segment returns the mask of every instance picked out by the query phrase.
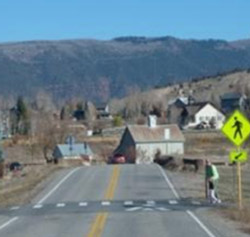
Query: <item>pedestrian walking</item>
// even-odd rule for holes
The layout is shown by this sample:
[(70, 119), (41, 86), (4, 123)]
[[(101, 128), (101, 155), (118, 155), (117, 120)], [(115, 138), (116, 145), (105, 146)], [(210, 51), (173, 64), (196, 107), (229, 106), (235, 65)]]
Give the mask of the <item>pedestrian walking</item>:
[(218, 186), (219, 174), (217, 169), (215, 165), (214, 165), (208, 160), (206, 160), (206, 184), (208, 187), (208, 192), (207, 196), (210, 203), (221, 203), (221, 201), (218, 196)]

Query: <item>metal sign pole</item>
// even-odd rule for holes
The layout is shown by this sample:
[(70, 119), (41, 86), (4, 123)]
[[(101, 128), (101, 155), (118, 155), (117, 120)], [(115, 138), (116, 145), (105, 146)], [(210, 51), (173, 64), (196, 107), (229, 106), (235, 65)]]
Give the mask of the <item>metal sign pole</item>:
[(242, 187), (241, 172), (241, 163), (239, 162), (237, 162), (237, 168), (238, 184), (238, 206), (241, 211), (242, 208)]

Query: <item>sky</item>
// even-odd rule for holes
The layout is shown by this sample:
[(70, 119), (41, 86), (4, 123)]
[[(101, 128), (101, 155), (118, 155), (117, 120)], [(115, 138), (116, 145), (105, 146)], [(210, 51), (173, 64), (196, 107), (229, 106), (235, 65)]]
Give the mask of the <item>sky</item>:
[(228, 41), (250, 38), (250, 0), (123, 0), (125, 1), (117, 0), (0, 0), (0, 42), (6, 42), (34, 40), (86, 39), (84, 38), (105, 40), (123, 36), (145, 36), (149, 37), (170, 36), (186, 39), (223, 39)]

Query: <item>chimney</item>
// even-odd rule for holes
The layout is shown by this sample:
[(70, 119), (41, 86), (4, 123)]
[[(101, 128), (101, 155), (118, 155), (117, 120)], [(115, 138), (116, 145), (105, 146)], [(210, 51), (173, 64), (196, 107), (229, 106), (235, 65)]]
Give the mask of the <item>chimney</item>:
[(149, 115), (148, 118), (148, 127), (153, 128), (155, 128), (157, 125), (157, 119), (155, 115)]
[(165, 140), (169, 140), (170, 138), (170, 129), (168, 128), (167, 127), (164, 131), (164, 138)]

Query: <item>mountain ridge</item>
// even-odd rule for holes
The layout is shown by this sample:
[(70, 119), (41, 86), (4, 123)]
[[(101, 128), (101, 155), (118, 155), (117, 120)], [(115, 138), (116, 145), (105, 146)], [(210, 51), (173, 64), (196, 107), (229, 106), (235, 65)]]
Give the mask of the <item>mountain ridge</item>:
[(0, 93), (4, 95), (8, 94), (33, 96), (39, 90), (47, 90), (57, 99), (78, 96), (98, 101), (105, 101), (112, 97), (121, 97), (127, 94), (131, 89), (138, 88), (145, 89), (165, 85), (170, 83), (190, 80), (195, 77), (201, 77), (232, 70), (236, 68), (247, 70), (250, 66), (250, 40), (236, 41), (229, 42), (224, 40), (192, 40), (180, 39), (168, 36), (164, 37), (118, 37), (111, 40), (104, 40), (84, 39), (49, 41), (51, 40), (37, 41), (15, 42), (0, 44), (0, 78), (1, 84)]

